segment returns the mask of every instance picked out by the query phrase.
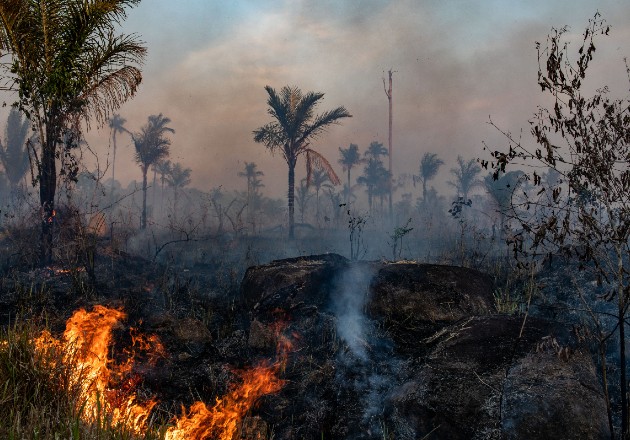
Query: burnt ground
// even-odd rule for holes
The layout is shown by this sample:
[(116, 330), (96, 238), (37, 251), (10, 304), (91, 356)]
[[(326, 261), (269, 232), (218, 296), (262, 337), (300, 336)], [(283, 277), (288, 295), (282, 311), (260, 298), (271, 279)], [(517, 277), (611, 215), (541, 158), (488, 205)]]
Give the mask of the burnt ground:
[(155, 395), (160, 401), (153, 417), (162, 423), (196, 400), (212, 403), (238, 381), (238, 370), (276, 356), (276, 322), (283, 320), (283, 334), (295, 344), (280, 375), (287, 383), (279, 393), (263, 397), (245, 420), (243, 438), (308, 439), (524, 438), (609, 438), (603, 395), (591, 358), (576, 328), (530, 317), (524, 327), (522, 318), (497, 314), (494, 308), (493, 285), (491, 278), (474, 270), (448, 266), (378, 262), (353, 263), (335, 254), (281, 260), (250, 268), (242, 275), (235, 265), (217, 263), (185, 269), (156, 264), (135, 255), (105, 250), (95, 257), (95, 281), (84, 271), (57, 272), (65, 267), (31, 270), (13, 268), (1, 279), (0, 318), (4, 326), (24, 320), (46, 323), (59, 333), (74, 310), (99, 304), (123, 308), (128, 315), (125, 326), (117, 330), (116, 343), (121, 347), (128, 342), (128, 326), (160, 337), (167, 352), (153, 367), (141, 361), (136, 368), (142, 395)]

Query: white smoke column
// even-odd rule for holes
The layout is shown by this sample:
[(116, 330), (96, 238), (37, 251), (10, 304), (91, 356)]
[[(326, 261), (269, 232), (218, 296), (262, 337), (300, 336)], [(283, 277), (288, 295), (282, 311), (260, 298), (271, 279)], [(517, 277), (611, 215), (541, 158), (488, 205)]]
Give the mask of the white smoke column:
[(342, 340), (346, 342), (351, 352), (358, 358), (364, 362), (368, 360), (366, 348), (368, 344), (368, 324), (364, 311), (369, 290), (369, 285), (374, 272), (366, 265), (353, 264), (337, 279), (335, 293), (332, 299), (333, 310), (337, 319), (337, 331)]
[(335, 280), (331, 304), (331, 308), (336, 318), (337, 333), (350, 350), (339, 352), (340, 365), (337, 371), (337, 378), (341, 389), (350, 388), (359, 394), (363, 409), (363, 417), (355, 433), (348, 440), (380, 439), (384, 436), (382, 426), (383, 420), (384, 404), (390, 391), (397, 384), (397, 373), (401, 371), (403, 364), (394, 354), (392, 341), (379, 334), (374, 322), (366, 316), (366, 306), (369, 299), (370, 284), (376, 272), (375, 268), (369, 264), (353, 263)]

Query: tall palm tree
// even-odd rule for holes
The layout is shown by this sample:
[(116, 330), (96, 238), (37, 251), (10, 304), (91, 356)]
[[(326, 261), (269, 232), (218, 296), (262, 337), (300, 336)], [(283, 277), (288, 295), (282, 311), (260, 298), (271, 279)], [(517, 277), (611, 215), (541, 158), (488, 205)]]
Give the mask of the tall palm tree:
[(457, 189), (458, 197), (463, 197), (464, 201), (468, 200), (469, 192), (476, 187), (481, 186), (482, 182), (478, 178), (479, 173), (480, 175), (481, 170), (480, 166), (477, 164), (475, 159), (470, 159), (469, 161), (465, 161), (462, 156), (458, 156), (457, 160), (458, 162), (458, 167), (450, 170), (456, 180), (447, 182)]
[(117, 141), (116, 137), (117, 133), (126, 133), (132, 135), (125, 127), (126, 119), (115, 113), (109, 120), (108, 122), (110, 130), (110, 134), (112, 138), (113, 146), (112, 169), (112, 181), (115, 181), (115, 167), (116, 161)]
[(345, 149), (339, 148), (339, 150), (341, 157), (338, 162), (343, 168), (343, 170), (347, 172), (347, 186), (348, 190), (346, 194), (346, 204), (348, 205), (350, 201), (351, 191), (352, 187), (351, 182), (351, 169), (359, 164), (363, 163), (364, 159), (362, 159), (357, 145), (355, 144), (350, 144), (348, 148)]
[(373, 198), (377, 195), (382, 196), (387, 191), (386, 183), (391, 180), (391, 173), (385, 168), (383, 163), (380, 159), (370, 158), (364, 169), (364, 174), (357, 179), (358, 183), (366, 186), (366, 190), (368, 195), (368, 205), (371, 213), (373, 206)]
[(269, 114), (275, 120), (253, 131), (255, 142), (262, 143), (273, 153), (279, 151), (288, 165), (288, 199), (289, 221), (289, 238), (294, 238), (294, 207), (295, 185), (295, 168), (298, 159), (303, 153), (306, 157), (307, 180), (310, 180), (312, 170), (316, 168), (326, 171), (334, 185), (339, 184), (339, 179), (326, 159), (320, 154), (308, 146), (331, 125), (336, 124), (343, 118), (351, 117), (348, 111), (342, 106), (318, 115), (314, 113), (317, 106), (325, 94), (318, 92), (309, 92), (304, 95), (298, 87), (284, 86), (278, 94), (270, 85), (265, 88), (269, 96), (267, 101)]
[(264, 176), (263, 172), (257, 169), (257, 164), (254, 162), (245, 162), (244, 171), (238, 173), (238, 177), (245, 177), (247, 182), (247, 202), (249, 205), (251, 196), (253, 189), (254, 182), (258, 180), (258, 183), (260, 183), (258, 177)]
[(40, 153), (34, 158), (38, 177), (41, 214), (40, 261), (44, 265), (52, 261), (55, 198), (58, 173), (56, 158), (60, 155), (60, 148), (67, 154), (70, 146), (63, 144), (64, 134), (70, 131), (80, 135), (81, 120), (88, 122), (94, 118), (99, 125), (104, 124), (111, 113), (135, 94), (142, 78), (139, 66), (143, 61), (146, 49), (136, 37), (117, 33), (117, 28), (126, 17), (126, 9), (137, 4), (137, 0), (13, 0), (0, 2), (0, 52), (8, 57), (0, 66), (3, 82), (10, 91), (16, 92), (18, 109), (27, 114), (39, 138)]
[(191, 183), (191, 176), (192, 170), (189, 168), (184, 168), (180, 163), (176, 163), (171, 167), (170, 171), (166, 177), (166, 181), (171, 188), (173, 188), (174, 200), (173, 208), (174, 212), (174, 218), (176, 219), (178, 211), (178, 199), (179, 191), (183, 188), (187, 186)]
[(439, 170), (440, 166), (444, 164), (442, 160), (438, 158), (437, 154), (433, 153), (425, 153), (420, 162), (418, 179), (422, 181), (423, 201), (426, 201), (427, 197), (427, 188), (426, 186), (428, 181), (434, 178)]
[[(170, 160), (161, 160), (156, 163), (152, 165), (152, 167), (155, 173), (160, 175), (161, 188), (160, 189), (162, 200), (164, 199), (164, 188), (166, 181), (166, 176), (170, 174), (172, 168), (172, 164)], [(162, 202), (160, 205), (160, 213), (162, 213), (164, 205)], [(156, 187), (155, 177), (154, 173), (154, 184)], [(155, 201), (154, 204), (155, 207)]]
[(492, 172), (485, 177), (483, 182), (486, 190), (495, 204), (499, 215), (500, 227), (500, 234), (503, 235), (505, 231), (506, 221), (507, 216), (512, 209), (512, 199), (514, 192), (522, 185), (524, 172), (518, 170), (503, 173), (499, 173), (498, 178), (495, 180)]
[(248, 223), (254, 225), (253, 216), (252, 204), (253, 204), (252, 198), (255, 193), (259, 187), (263, 186), (261, 180), (258, 178), (264, 175), (263, 171), (257, 170), (257, 164), (254, 162), (245, 162), (245, 166), (244, 171), (238, 173), (238, 177), (245, 177), (247, 182), (247, 197)]
[(141, 219), (141, 229), (146, 229), (147, 219), (146, 201), (147, 189), (147, 174), (150, 167), (164, 159), (169, 155), (169, 149), (172, 141), (164, 135), (167, 133), (173, 133), (176, 131), (167, 125), (172, 121), (160, 113), (159, 115), (152, 115), (148, 117), (148, 122), (141, 128), (140, 132), (133, 134), (132, 137), (135, 147), (136, 153), (135, 157), (136, 163), (140, 166), (143, 176), (143, 199)]
[(322, 188), (332, 188), (332, 186), (328, 183), (330, 180), (327, 174), (322, 170), (314, 170), (314, 172), (312, 173), (310, 185), (311, 185), (315, 188), (316, 198), (316, 219), (319, 223), (320, 215), (320, 211), (319, 194)]
[(26, 143), (29, 127), (29, 123), (28, 119), (23, 119), (18, 109), (12, 108), (7, 119), (4, 142), (0, 142), (0, 160), (4, 168), (6, 176), (11, 187), (12, 195), (15, 195), (19, 185), (29, 169), (29, 153)]

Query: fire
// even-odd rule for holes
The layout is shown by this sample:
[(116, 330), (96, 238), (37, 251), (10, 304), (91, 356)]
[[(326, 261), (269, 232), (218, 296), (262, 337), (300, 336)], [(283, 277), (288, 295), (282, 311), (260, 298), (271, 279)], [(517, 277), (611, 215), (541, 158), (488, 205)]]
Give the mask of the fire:
[[(97, 305), (89, 312), (83, 309), (78, 309), (66, 323), (66, 328), (61, 340), (44, 331), (34, 342), (38, 350), (56, 350), (61, 354), (62, 362), (71, 367), (71, 387), (80, 389), (80, 397), (77, 407), (84, 421), (91, 423), (100, 423), (106, 416), (113, 426), (121, 426), (134, 433), (141, 435), (147, 433), (149, 416), (158, 400), (152, 399), (147, 402), (139, 402), (136, 396), (136, 388), (142, 378), (133, 370), (138, 353), (143, 353), (148, 363), (153, 366), (159, 358), (166, 356), (164, 348), (157, 337), (143, 335), (133, 328), (130, 332), (132, 347), (124, 351), (124, 361), (118, 362), (111, 358), (112, 332), (126, 316), (122, 310)], [(222, 398), (218, 398), (211, 407), (200, 401), (194, 403), (188, 410), (182, 408), (182, 416), (173, 420), (165, 435), (164, 440), (207, 440), (211, 439), (232, 440), (237, 433), (243, 419), (260, 397), (280, 390), (286, 382), (277, 376), (284, 370), (289, 352), (292, 348), (290, 340), (281, 334), (285, 325), (276, 323), (272, 327), (277, 336), (278, 360), (274, 363), (265, 362), (239, 373), (240, 383), (231, 387), (230, 391)]]
[[(108, 356), (112, 339), (112, 331), (119, 322), (127, 316), (120, 310), (97, 305), (91, 312), (81, 309), (76, 311), (66, 323), (66, 327), (62, 340), (56, 339), (46, 331), (34, 342), (39, 350), (54, 348), (61, 350), (63, 362), (72, 367), (71, 386), (80, 388), (80, 396), (78, 404), (83, 419), (88, 422), (98, 421), (105, 415), (109, 416), (113, 425), (122, 426), (139, 435), (145, 430), (149, 414), (157, 402), (153, 399), (143, 403), (137, 401), (134, 390), (138, 380), (132, 373), (135, 351), (129, 350), (127, 354), (128, 358), (124, 363), (116, 363)], [(146, 338), (132, 335), (133, 345), (142, 350), (151, 349), (153, 353), (163, 353), (164, 349), (156, 338)]]
[(243, 383), (235, 387), (224, 397), (216, 400), (215, 404), (209, 409), (205, 403), (198, 401), (193, 404), (187, 413), (183, 408), (183, 415), (176, 421), (175, 425), (167, 430), (164, 440), (203, 440), (207, 439), (232, 440), (237, 433), (241, 421), (258, 399), (264, 395), (277, 392), (284, 386), (285, 382), (277, 377), (278, 373), (285, 369), (288, 353), (292, 348), (291, 341), (281, 334), (284, 324), (277, 323), (273, 326), (277, 337), (277, 348), (279, 360), (273, 364), (263, 363), (249, 370), (239, 372)]
[(256, 401), (264, 395), (279, 391), (285, 382), (277, 378), (278, 363), (270, 366), (261, 365), (242, 372), (241, 376), (243, 383), (233, 389), (225, 396), (217, 401), (210, 409), (205, 403), (198, 401), (193, 404), (188, 412), (184, 411), (183, 415), (178, 419), (175, 426), (168, 429), (164, 440), (186, 440), (191, 439), (200, 440), (207, 439), (232, 440), (238, 430), (240, 422)]

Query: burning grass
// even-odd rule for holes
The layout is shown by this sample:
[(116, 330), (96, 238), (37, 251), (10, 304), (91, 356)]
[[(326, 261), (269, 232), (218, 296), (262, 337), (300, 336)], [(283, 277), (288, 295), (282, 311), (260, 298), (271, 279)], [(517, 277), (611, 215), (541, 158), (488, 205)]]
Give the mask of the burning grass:
[(158, 359), (167, 355), (157, 336), (143, 335), (134, 329), (128, 330), (129, 347), (118, 354), (113, 353), (113, 332), (127, 316), (120, 310), (96, 305), (92, 311), (78, 309), (66, 323), (66, 329), (60, 338), (55, 337), (47, 330), (39, 331), (28, 325), (16, 326), (4, 332), (0, 341), (0, 437), (10, 439), (28, 438), (47, 439), (67, 438), (132, 439), (138, 438), (175, 440), (232, 439), (237, 434), (246, 415), (261, 396), (279, 391), (285, 382), (277, 377), (285, 362), (289, 341), (279, 337), (280, 360), (274, 363), (267, 362), (239, 372), (239, 384), (231, 386), (229, 392), (210, 406), (200, 401), (196, 402), (187, 410), (183, 407), (181, 416), (160, 423), (152, 418), (152, 411), (158, 402), (156, 398), (139, 398), (138, 388), (143, 379), (135, 367), (140, 358), (144, 366), (155, 367)]

